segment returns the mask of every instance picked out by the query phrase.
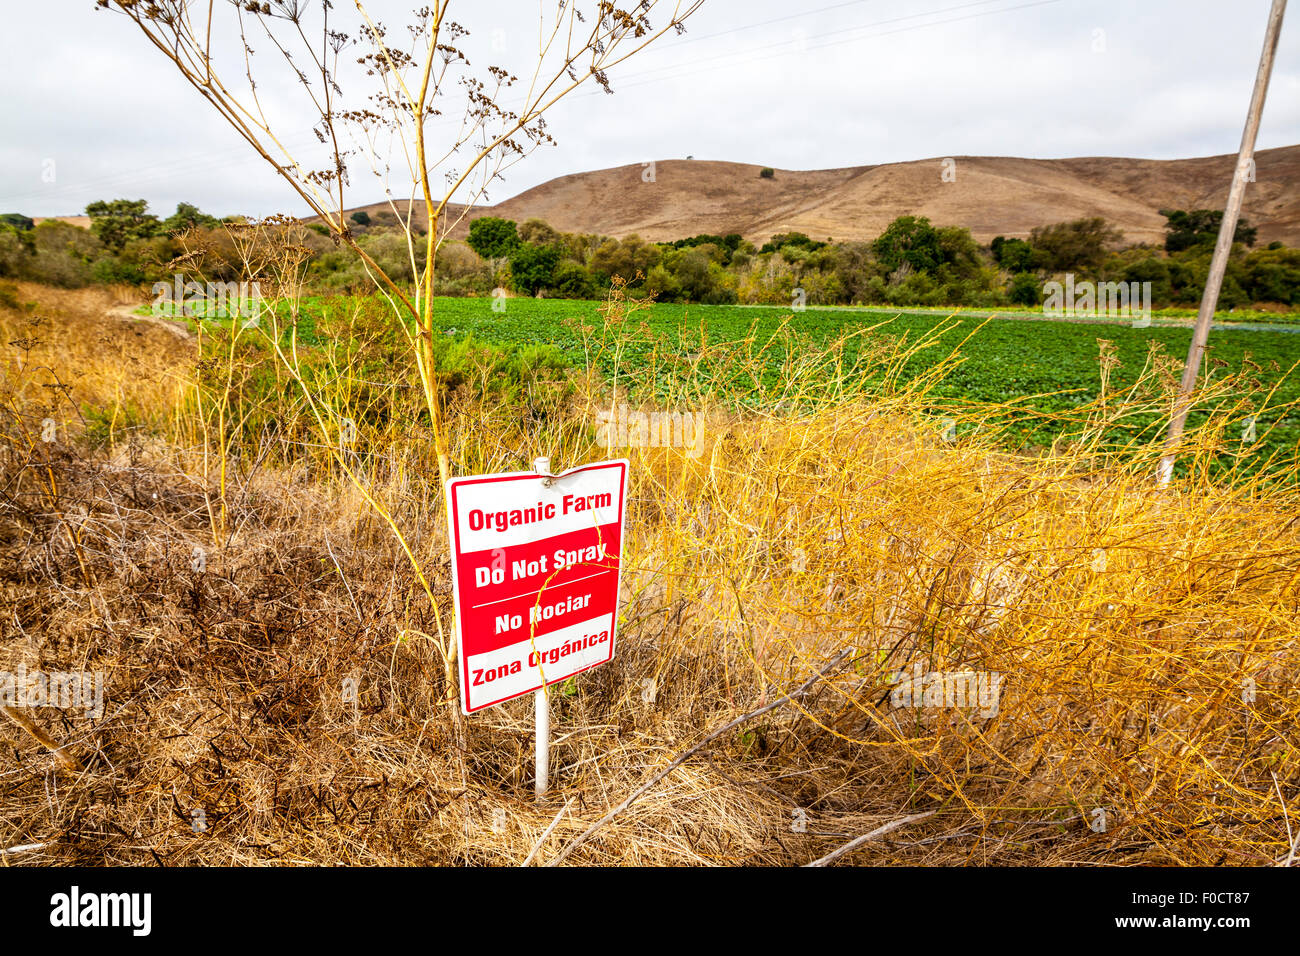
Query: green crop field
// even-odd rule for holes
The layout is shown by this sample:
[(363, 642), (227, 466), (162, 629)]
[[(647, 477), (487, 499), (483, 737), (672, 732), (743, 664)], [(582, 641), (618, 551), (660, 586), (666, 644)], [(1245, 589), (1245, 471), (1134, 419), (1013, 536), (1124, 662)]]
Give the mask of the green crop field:
[[(1147, 366), (1153, 345), (1181, 365), (1191, 341), (1190, 327), (1168, 324), (1136, 329), (1128, 322), (1075, 322), (1027, 318), (1028, 313), (997, 314), (864, 308), (816, 308), (797, 312), (778, 307), (654, 304), (636, 313), (619, 358), (619, 375), (635, 396), (653, 399), (657, 383), (637, 378), (654, 350), (660, 371), (671, 368), (673, 355), (698, 352), (702, 333), (713, 343), (735, 342), (749, 337), (771, 346), (765, 358), (774, 372), (792, 347), (827, 345), (848, 334), (844, 356), (851, 361), (866, 343), (888, 337), (914, 342), (948, 325), (933, 344), (906, 362), (902, 381), (926, 372), (960, 346), (961, 362), (928, 390), (937, 412), (974, 403), (1011, 404), (1030, 412), (1058, 416), (1095, 400), (1100, 390), (1099, 339), (1112, 342), (1119, 364), (1112, 373), (1112, 385), (1129, 384)], [(1259, 439), (1250, 450), (1253, 456), (1294, 452), (1300, 437), (1300, 411), (1293, 405), (1300, 397), (1300, 328), (1215, 327), (1210, 340), (1213, 375), (1245, 370), (1251, 373)], [(489, 298), (438, 298), (434, 324), (446, 335), (500, 345), (550, 345), (576, 367), (587, 362), (581, 326), (601, 326), (599, 302), (556, 299), (509, 298), (498, 312)], [(1032, 415), (1002, 417), (1013, 439), (1026, 445), (1047, 445), (1060, 434), (1060, 422)], [(308, 298), (298, 324), (299, 344), (316, 343), (315, 320), (320, 313), (351, 308), (351, 300), (340, 298)], [(705, 365), (692, 370), (706, 376), (715, 391), (726, 392), (727, 371)], [(1135, 429), (1159, 427), (1154, 414), (1129, 423)], [(608, 351), (595, 365), (609, 377), (615, 372)], [(754, 388), (754, 381), (735, 382), (737, 390)]]
[[(895, 309), (812, 309), (796, 313), (780, 308), (664, 304), (651, 306), (642, 316), (649, 331), (662, 341), (686, 351), (696, 349), (701, 323), (712, 341), (735, 341), (753, 333), (761, 341), (783, 326), (811, 343), (827, 343), (846, 333), (872, 328), (869, 336), (905, 336), (912, 342), (946, 324), (954, 327), (938, 336), (938, 343), (907, 362), (905, 377), (922, 373), (959, 346), (963, 361), (930, 390), (933, 398), (1004, 404), (1018, 401), (1038, 412), (1062, 412), (1095, 400), (1100, 386), (1099, 338), (1112, 342), (1119, 362), (1111, 378), (1123, 385), (1141, 373), (1153, 344), (1182, 364), (1190, 344), (1190, 328), (1164, 325), (1135, 330), (1130, 323), (1073, 322), (944, 314), (905, 312)], [(1258, 454), (1295, 448), (1300, 436), (1300, 410), (1279, 408), (1300, 398), (1300, 371), (1291, 371), (1300, 361), (1300, 333), (1286, 329), (1214, 328), (1209, 356), (1227, 364), (1226, 372), (1250, 368), (1259, 384), (1254, 393), (1260, 405), (1276, 384), (1266, 410), (1257, 416)], [(488, 299), (458, 298), (437, 301), (437, 322), (440, 329), (494, 343), (550, 343), (581, 365), (584, 356), (577, 323), (599, 324), (598, 303), (563, 300), (511, 299), (503, 312), (494, 312)], [(1027, 442), (1050, 442), (1052, 424), (1033, 420), (1017, 430)], [(645, 350), (633, 349), (623, 355), (623, 373), (633, 373)], [(774, 348), (770, 362), (779, 363), (785, 352)]]

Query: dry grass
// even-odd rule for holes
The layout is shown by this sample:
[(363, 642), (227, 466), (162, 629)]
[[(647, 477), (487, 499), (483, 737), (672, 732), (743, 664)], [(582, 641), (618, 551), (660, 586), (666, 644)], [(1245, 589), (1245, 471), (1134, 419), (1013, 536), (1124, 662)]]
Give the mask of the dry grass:
[[(670, 241), (689, 235), (739, 233), (759, 246), (778, 233), (800, 231), (818, 240), (869, 241), (882, 233), (897, 216), (917, 215), (970, 229), (975, 239), (985, 245), (998, 235), (1028, 237), (1033, 227), (1082, 217), (1101, 216), (1122, 230), (1128, 242), (1164, 243), (1165, 222), (1158, 209), (1222, 208), (1236, 156), (1223, 155), (1170, 161), (1108, 157), (1049, 159), (977, 156), (954, 156), (961, 190), (939, 188), (942, 158), (824, 170), (777, 170), (774, 179), (760, 178), (760, 165), (703, 160), (658, 159), (654, 184), (643, 181), (643, 163), (570, 174), (542, 183), (494, 206), (479, 207), (475, 212), (523, 222), (536, 216), (560, 231)], [(1258, 189), (1245, 199), (1245, 218), (1259, 226), (1262, 244), (1276, 239), (1294, 247), (1300, 239), (1300, 214), (1292, 198), (1300, 178), (1300, 148), (1289, 146), (1256, 152)], [(386, 201), (358, 207), (373, 216), (388, 210)], [(462, 239), (468, 230), (468, 216), (451, 235)]]
[[(0, 568), (4, 589), (0, 669), (103, 670), (108, 690), (102, 718), (45, 708), (30, 713), (83, 769), (59, 769), (49, 749), (15, 724), (0, 721), (0, 848), (43, 843), (6, 864), (535, 864), (554, 859), (570, 841), (709, 732), (799, 686), (846, 647), (853, 654), (802, 697), (713, 740), (580, 846), (568, 862), (615, 864), (786, 864), (807, 862), (899, 815), (939, 811), (853, 851), (851, 863), (1270, 864), (1284, 857), (1300, 828), (1296, 727), (1300, 543), (1294, 481), (1213, 483), (1201, 476), (1161, 493), (1148, 478), (1156, 449), (1132, 448), (1112, 459), (1085, 443), (1031, 460), (1002, 454), (989, 438), (942, 443), (913, 391), (869, 395), (808, 357), (786, 375), (784, 395), (737, 411), (682, 386), (667, 402), (709, 414), (707, 451), (695, 460), (670, 449), (635, 449), (620, 644), (614, 662), (552, 691), (552, 799), (541, 807), (531, 799), (531, 703), (527, 698), (461, 719), (443, 656), (451, 606), (444, 523), (429, 450), (415, 425), (375, 427), (353, 457), (282, 456), (271, 441), (240, 445), (228, 427), (251, 414), (225, 386), (244, 375), (195, 374), (193, 347), (102, 322), (103, 303), (58, 301), (64, 313), (6, 370), (0, 465)], [(611, 397), (582, 382), (564, 417), (531, 419), (465, 398), (451, 457), (463, 471), (523, 469), (534, 452), (564, 464), (607, 456), (591, 444), (591, 407)], [(926, 671), (983, 671), (1005, 675), (997, 712), (892, 706), (893, 676), (919, 662)], [(59, 401), (104, 409), (132, 407), (140, 427), (38, 440), (40, 422)], [(636, 332), (617, 308), (594, 349), (617, 349)], [(723, 354), (726, 373), (755, 358), (751, 343), (706, 346)], [(383, 515), (395, 523), (430, 584), (431, 604)], [(1189, 437), (1191, 457), (1214, 453), (1214, 421)], [(83, 344), (95, 333), (113, 336), (121, 357)], [(27, 319), (11, 310), (2, 317), (8, 342)], [(354, 707), (340, 692), (349, 677), (361, 688)], [(1106, 810), (1105, 832), (1088, 828), (1097, 808)], [(53, 373), (71, 389), (43, 389)], [(212, 391), (227, 397), (218, 422)]]

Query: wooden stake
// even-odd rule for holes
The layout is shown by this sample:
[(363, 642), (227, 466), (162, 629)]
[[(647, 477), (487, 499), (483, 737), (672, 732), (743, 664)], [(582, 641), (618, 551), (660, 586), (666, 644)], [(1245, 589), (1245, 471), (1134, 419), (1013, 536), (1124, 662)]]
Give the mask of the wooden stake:
[(1165, 453), (1158, 468), (1158, 482), (1162, 487), (1168, 484), (1173, 472), (1177, 447), (1182, 437), (1202, 358), (1207, 346), (1209, 333), (1235, 234), (1273, 64), (1287, 0), (1273, 0), (1254, 87), (1230, 189), (1199, 310), (1196, 324), (1165, 444)]

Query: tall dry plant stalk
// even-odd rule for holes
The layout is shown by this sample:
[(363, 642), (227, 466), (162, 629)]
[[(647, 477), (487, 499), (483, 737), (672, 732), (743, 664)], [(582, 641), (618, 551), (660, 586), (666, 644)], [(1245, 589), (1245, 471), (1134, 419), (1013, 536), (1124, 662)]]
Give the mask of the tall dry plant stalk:
[[(664, 0), (642, 0), (628, 11), (604, 0), (590, 5), (563, 0), (539, 11), (537, 56), (526, 88), (515, 89), (520, 78), (496, 65), (475, 73), (458, 44), (469, 31), (448, 16), (452, 0), (442, 0), (415, 12), (406, 46), (389, 45), (389, 31), (356, 2), (358, 24), (352, 33), (339, 30), (332, 4), (290, 0), (214, 4), (187, 0), (99, 0), (98, 6), (125, 14), (229, 126), (263, 158), (326, 226), (336, 241), (347, 244), (357, 255), (407, 333), (436, 437), (441, 478), (448, 479), (445, 437), (432, 362), (433, 286), (437, 250), (444, 238), (501, 175), (544, 143), (552, 143), (544, 114), (589, 79), (612, 93), (608, 72), (671, 30), (679, 33), (703, 0), (675, 1), (666, 22), (656, 28), (651, 19)], [(350, 177), (349, 157), (358, 154), (371, 166), (403, 228), (416, 281), (410, 288), (392, 278), (358, 243), (343, 216)], [(254, 45), (266, 42), (285, 59), (289, 78), (302, 88), (311, 131), (324, 148), (324, 167), (316, 168), (289, 148), (289, 135), (268, 120), (254, 72)], [(390, 175), (395, 155), (407, 161), (412, 194), (402, 203), (393, 195)], [(374, 83), (364, 99), (344, 93), (357, 68)], [(417, 268), (418, 209), (423, 213), (424, 266)], [(248, 91), (236, 92), (233, 70), (241, 71)]]
[[(661, 0), (643, 0), (627, 10), (605, 0), (590, 5), (567, 0), (539, 7), (537, 50), (532, 73), (524, 81), (498, 65), (475, 71), (459, 45), (469, 31), (449, 16), (452, 0), (441, 0), (415, 11), (404, 44), (390, 44), (390, 32), (357, 0), (355, 28), (342, 31), (332, 2), (291, 1), (214, 3), (195, 0), (99, 0), (98, 6), (124, 14), (242, 140), (266, 161), (339, 241), (356, 252), (406, 337), (430, 424), (441, 483), (450, 479), (449, 435), (434, 364), (434, 279), (438, 250), (447, 233), (466, 216), (494, 181), (540, 146), (552, 142), (544, 115), (589, 79), (611, 93), (609, 72), (668, 32), (680, 33), (703, 0), (676, 0), (659, 27), (651, 19), (671, 6)], [(408, 285), (388, 274), (359, 244), (344, 218), (353, 156), (370, 166), (404, 232), (415, 283)], [(254, 50), (266, 44), (283, 59), (281, 79), (300, 89), (319, 149), (312, 158), (292, 147), (291, 131), (271, 122)], [(436, 611), (427, 576), (395, 522), (381, 510)], [(411, 191), (403, 202), (393, 194), (394, 156), (406, 163)], [(274, 349), (293, 379), (304, 386), (293, 343), (286, 350), (277, 337)], [(332, 430), (327, 407), (305, 392), (327, 444)], [(214, 539), (219, 541), (226, 527), (223, 483), (213, 521)], [(450, 669), (455, 650), (439, 615), (439, 642)], [(368, 88), (363, 98), (344, 89), (355, 82)], [(216, 428), (225, 435), (225, 409), (219, 407)], [(378, 509), (374, 495), (358, 482), (357, 489)], [(358, 478), (340, 455), (339, 463), (351, 479)]]

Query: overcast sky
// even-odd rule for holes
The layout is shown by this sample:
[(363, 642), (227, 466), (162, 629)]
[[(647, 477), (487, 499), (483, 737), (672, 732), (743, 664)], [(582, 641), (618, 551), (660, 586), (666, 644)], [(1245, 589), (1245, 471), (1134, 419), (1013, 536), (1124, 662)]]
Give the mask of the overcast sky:
[[(801, 4), (762, 0), (706, 0), (683, 36), (669, 36), (610, 74), (616, 96), (585, 86), (549, 115), (556, 146), (543, 147), (492, 188), (494, 202), (566, 173), (689, 155), (793, 169), (827, 168), (960, 155), (1181, 158), (1236, 152), (1259, 54), (1270, 0), (807, 0)], [(273, 172), (237, 140), (124, 16), (95, 10), (92, 0), (46, 0), (9, 8), (0, 107), (0, 210), (36, 215), (75, 215), (96, 198), (147, 198), (153, 211), (166, 215), (182, 200), (219, 215), (306, 211)], [(536, 47), (537, 0), (464, 0), (450, 15), (472, 31), (464, 46), (475, 68), (497, 61), (518, 72)], [(1300, 8), (1285, 23), (1258, 145), (1264, 148), (1300, 143)], [(269, 72), (259, 89), (292, 144), (314, 142), (299, 88), (273, 73), (269, 49), (258, 51)], [(380, 200), (383, 188), (367, 171), (354, 170), (349, 206)], [(413, 0), (367, 4), (391, 28), (406, 22)], [(353, 3), (335, 0), (339, 19), (351, 19)]]

